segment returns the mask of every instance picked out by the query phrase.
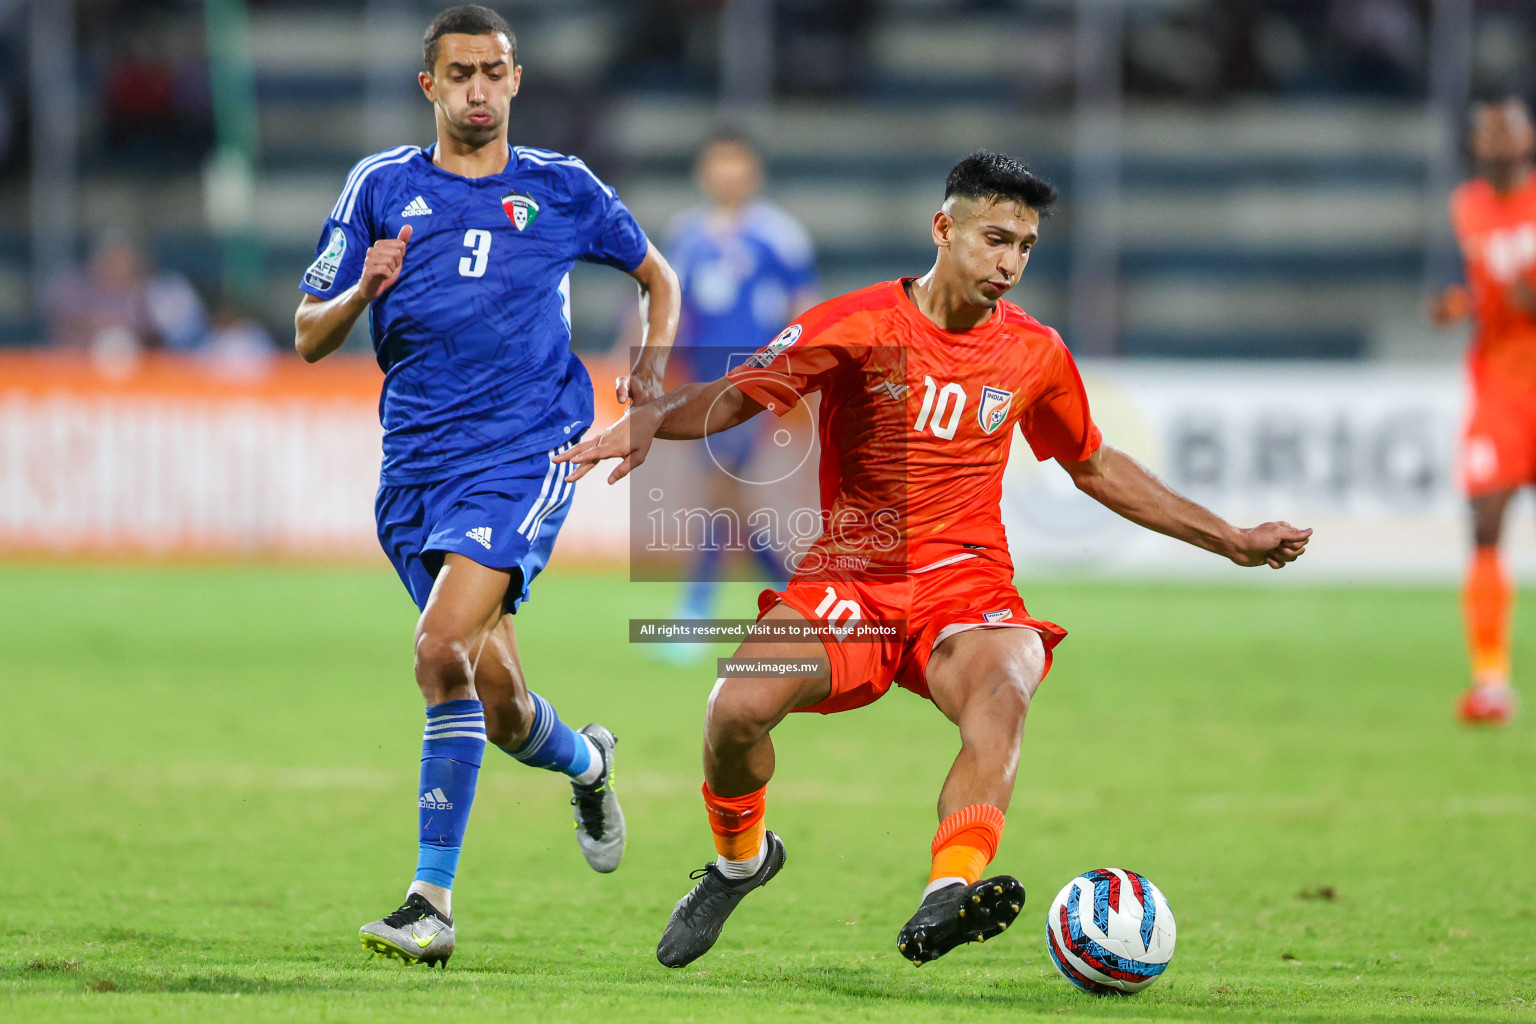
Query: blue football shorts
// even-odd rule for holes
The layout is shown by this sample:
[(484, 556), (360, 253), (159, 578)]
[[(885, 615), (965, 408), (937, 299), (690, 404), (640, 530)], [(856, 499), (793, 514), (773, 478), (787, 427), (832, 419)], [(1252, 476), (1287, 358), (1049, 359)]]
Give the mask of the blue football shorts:
[(376, 519), (380, 544), (419, 609), (423, 609), (447, 552), (454, 552), (490, 568), (507, 571), (513, 575), (503, 605), (510, 612), (528, 597), (532, 581), (548, 562), (557, 536), (568, 514), (575, 486), (564, 479), (573, 467), (551, 462), (553, 456), (571, 447), (569, 442), (549, 452), (533, 454), (500, 466), (470, 472), (443, 481), (421, 484), (380, 486), (376, 501)]

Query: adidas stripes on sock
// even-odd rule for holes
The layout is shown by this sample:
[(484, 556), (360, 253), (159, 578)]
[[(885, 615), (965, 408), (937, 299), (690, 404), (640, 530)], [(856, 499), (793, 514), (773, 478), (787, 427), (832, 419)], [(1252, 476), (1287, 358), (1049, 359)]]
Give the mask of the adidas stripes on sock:
[(582, 784), (594, 783), (602, 770), (602, 759), (594, 744), (584, 735), (564, 724), (548, 701), (536, 693), (528, 691), (535, 707), (534, 718), (527, 740), (519, 749), (509, 752), (512, 757), (527, 765), (562, 773)]
[(451, 890), (474, 795), (486, 740), (483, 707), (478, 699), (462, 699), (426, 707), (427, 722), (423, 739), (419, 792), (419, 852), (415, 879)]

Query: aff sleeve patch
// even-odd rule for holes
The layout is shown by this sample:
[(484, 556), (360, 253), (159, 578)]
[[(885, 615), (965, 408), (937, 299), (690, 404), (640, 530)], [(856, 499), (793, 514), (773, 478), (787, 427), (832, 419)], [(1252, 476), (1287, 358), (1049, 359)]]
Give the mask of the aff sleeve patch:
[(333, 286), (347, 247), (347, 237), (340, 226), (334, 228), (325, 249), (307, 269), (303, 278), (304, 283), (310, 287), (322, 291), (328, 290)]
[(769, 366), (779, 354), (792, 345), (801, 336), (802, 330), (800, 324), (791, 324), (763, 349), (744, 362), (743, 366), (760, 369)]

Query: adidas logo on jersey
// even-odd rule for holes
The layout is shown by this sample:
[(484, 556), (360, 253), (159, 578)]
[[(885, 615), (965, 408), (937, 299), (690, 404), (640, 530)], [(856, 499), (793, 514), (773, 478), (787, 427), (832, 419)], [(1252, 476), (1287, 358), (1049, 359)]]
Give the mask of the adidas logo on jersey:
[(454, 807), (440, 788), (435, 788), (431, 791), (422, 794), (419, 800), (419, 809), (450, 810)]
[(402, 210), (400, 216), (407, 217), (423, 216), (432, 214), (433, 212), (422, 197), (418, 195)]
[(492, 528), (488, 527), (473, 528), (466, 532), (467, 537), (479, 543), (488, 550), (491, 548), (491, 544)]

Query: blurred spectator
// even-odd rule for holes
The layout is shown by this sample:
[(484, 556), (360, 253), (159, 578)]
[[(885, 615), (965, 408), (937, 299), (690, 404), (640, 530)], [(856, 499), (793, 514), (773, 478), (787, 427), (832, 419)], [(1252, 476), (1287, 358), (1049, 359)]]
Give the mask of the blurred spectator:
[(49, 286), (45, 303), (50, 342), (57, 349), (92, 351), (105, 348), (115, 352), (169, 346), (183, 351), (198, 348), (207, 340), (206, 312), (198, 295), (179, 273), (153, 274), (138, 247), (121, 231), (108, 231), (99, 238), (90, 255), (84, 272), (72, 271), (58, 277)]
[[(695, 347), (707, 354), (738, 350), (754, 351), (774, 336), (797, 313), (813, 303), (817, 277), (811, 240), (807, 230), (785, 210), (759, 197), (764, 178), (763, 160), (754, 142), (739, 134), (722, 130), (700, 148), (694, 179), (706, 202), (679, 213), (670, 224), (664, 249), (679, 277), (683, 291), (683, 307), (677, 342), (681, 354)], [(725, 366), (696, 367), (699, 380), (711, 380), (725, 372)]]
[[(762, 158), (754, 143), (737, 133), (719, 132), (698, 153), (695, 181), (706, 202), (680, 213), (670, 225), (664, 250), (678, 275), (682, 290), (681, 316), (672, 363), (686, 380), (714, 380), (776, 336), (794, 316), (815, 302), (818, 278), (810, 235), (787, 211), (758, 197), (764, 178)], [(695, 443), (694, 453), (705, 472), (710, 507), (736, 509), (742, 521), (750, 521), (753, 506), (742, 486), (742, 474), (763, 446), (773, 428), (762, 417)], [(696, 553), (676, 614), (681, 618), (710, 618), (726, 551), (707, 545)], [(767, 579), (782, 582), (782, 553), (754, 548), (749, 553), (760, 562)], [(696, 645), (658, 647), (654, 653), (679, 661), (700, 652)]]
[(176, 351), (192, 351), (204, 345), (209, 339), (207, 316), (200, 296), (186, 278), (175, 272), (164, 272), (145, 283), (145, 300), (150, 319), (164, 347)]
[(213, 322), (213, 327), (202, 353), (217, 374), (228, 377), (251, 377), (263, 375), (270, 370), (278, 353), (274, 340), (265, 327), (234, 302), (226, 299), (219, 307)]

